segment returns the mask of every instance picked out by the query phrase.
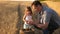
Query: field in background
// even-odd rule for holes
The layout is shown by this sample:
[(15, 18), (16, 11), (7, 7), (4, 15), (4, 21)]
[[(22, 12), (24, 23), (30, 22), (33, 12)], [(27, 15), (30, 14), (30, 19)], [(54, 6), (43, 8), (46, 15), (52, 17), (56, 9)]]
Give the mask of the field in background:
[[(20, 24), (23, 24), (22, 17), (24, 13), (24, 10), (26, 6), (30, 6), (31, 2), (24, 2), (20, 1), (22, 2), (18, 2), (14, 1), (16, 2), (12, 1), (3, 1), (1, 2), (0, 0), (0, 34), (19, 34), (19, 31), (21, 27), (19, 26), (23, 26)], [(45, 1), (43, 2), (46, 3), (49, 7), (53, 9), (60, 15), (60, 2), (54, 2), (50, 1), (52, 2), (48, 1), (49, 2)], [(53, 33), (56, 34), (60, 34), (60, 28), (58, 29)]]

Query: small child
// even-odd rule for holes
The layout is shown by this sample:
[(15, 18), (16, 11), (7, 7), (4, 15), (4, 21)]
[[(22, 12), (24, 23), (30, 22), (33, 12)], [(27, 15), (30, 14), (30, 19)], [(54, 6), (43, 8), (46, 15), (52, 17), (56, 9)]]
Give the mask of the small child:
[(32, 29), (32, 25), (28, 24), (30, 21), (33, 22), (32, 15), (32, 11), (30, 7), (27, 7), (25, 11), (25, 13), (23, 17), (24, 24), (23, 29)]

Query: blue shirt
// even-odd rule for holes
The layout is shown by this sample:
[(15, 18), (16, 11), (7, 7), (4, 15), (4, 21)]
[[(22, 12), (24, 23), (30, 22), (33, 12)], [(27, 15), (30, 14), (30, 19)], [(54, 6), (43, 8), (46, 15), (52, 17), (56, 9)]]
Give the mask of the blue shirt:
[(43, 7), (42, 13), (43, 12), (42, 16), (42, 20), (44, 24), (47, 23), (51, 22), (50, 21), (50, 19), (53, 19), (56, 23), (60, 25), (60, 20), (58, 15), (55, 11), (48, 7), (44, 6)]

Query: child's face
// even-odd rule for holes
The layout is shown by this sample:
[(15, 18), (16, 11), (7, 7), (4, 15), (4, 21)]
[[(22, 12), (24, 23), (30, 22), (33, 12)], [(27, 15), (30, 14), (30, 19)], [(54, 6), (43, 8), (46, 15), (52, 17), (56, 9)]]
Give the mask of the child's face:
[(31, 12), (27, 9), (26, 10), (26, 14), (30, 15)]
[(30, 15), (30, 14), (29, 10), (28, 12), (25, 13), (29, 15)]

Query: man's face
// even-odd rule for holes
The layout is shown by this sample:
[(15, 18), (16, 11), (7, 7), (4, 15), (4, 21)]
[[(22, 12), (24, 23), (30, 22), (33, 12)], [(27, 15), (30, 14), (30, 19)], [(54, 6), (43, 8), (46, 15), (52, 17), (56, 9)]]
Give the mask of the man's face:
[(42, 10), (42, 6), (38, 5), (38, 6), (33, 5), (32, 8), (33, 11), (37, 11), (38, 12)]

